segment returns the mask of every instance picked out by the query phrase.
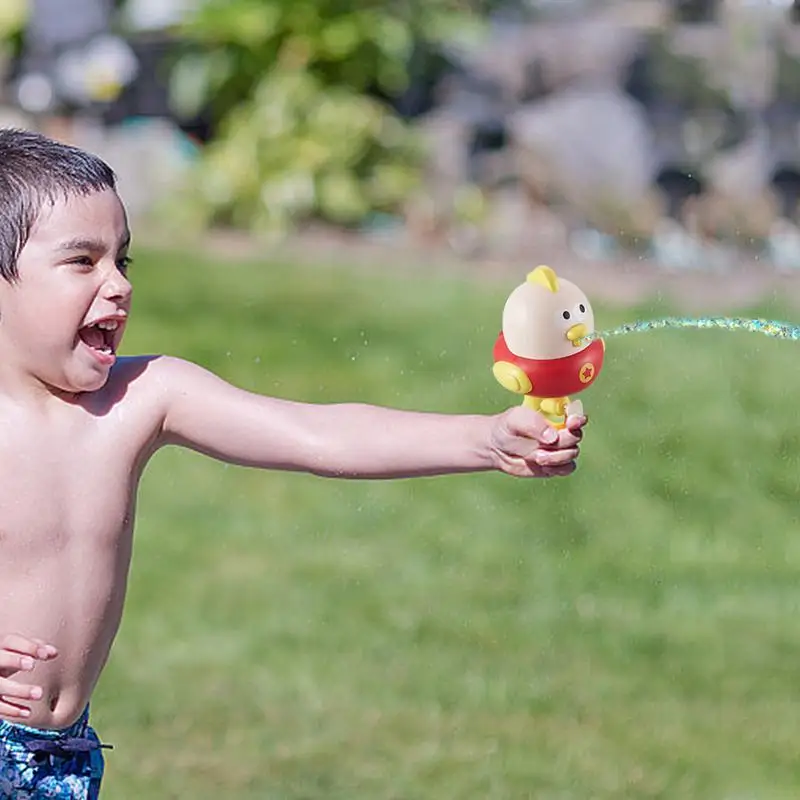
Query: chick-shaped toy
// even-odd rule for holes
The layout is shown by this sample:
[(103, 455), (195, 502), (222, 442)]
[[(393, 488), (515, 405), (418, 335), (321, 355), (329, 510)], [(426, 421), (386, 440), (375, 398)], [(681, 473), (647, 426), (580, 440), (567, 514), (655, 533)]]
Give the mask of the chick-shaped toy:
[(594, 331), (594, 317), (592, 308), (584, 292), (572, 282), (559, 278), (549, 266), (539, 266), (527, 275), (526, 281), (512, 292), (504, 306), (501, 331), (494, 346), (494, 376), (505, 389), (524, 396), (523, 404), (549, 417), (557, 427), (564, 427), (567, 415), (584, 413), (581, 401), (569, 397), (586, 389), (595, 381), (603, 365), (605, 346), (601, 338), (588, 338)]

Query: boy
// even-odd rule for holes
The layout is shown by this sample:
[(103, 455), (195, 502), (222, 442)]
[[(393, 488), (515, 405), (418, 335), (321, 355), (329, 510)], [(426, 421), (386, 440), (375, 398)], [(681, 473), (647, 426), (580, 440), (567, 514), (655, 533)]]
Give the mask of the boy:
[(120, 623), (131, 552), (136, 489), (146, 461), (167, 444), (183, 445), (229, 463), (261, 468), (303, 471), (329, 477), (386, 478), (494, 470), (521, 477), (568, 475), (574, 468), (585, 418), (573, 418), (559, 433), (536, 413), (520, 406), (494, 416), (426, 414), (357, 404), (313, 405), (266, 397), (240, 390), (192, 363), (169, 357), (116, 357), (130, 311), (132, 289), (127, 276), (130, 233), (111, 169), (96, 157), (32, 133), (0, 129), (0, 797), (96, 798), (103, 772), (101, 745), (88, 723), (88, 704)]

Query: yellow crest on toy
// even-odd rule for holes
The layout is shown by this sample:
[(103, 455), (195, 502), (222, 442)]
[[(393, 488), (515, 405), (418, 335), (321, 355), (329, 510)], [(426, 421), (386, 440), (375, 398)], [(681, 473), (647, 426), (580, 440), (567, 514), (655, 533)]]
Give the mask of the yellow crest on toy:
[(526, 280), (530, 283), (535, 283), (543, 286), (551, 292), (556, 293), (559, 288), (558, 279), (554, 270), (548, 266), (540, 265), (528, 274)]

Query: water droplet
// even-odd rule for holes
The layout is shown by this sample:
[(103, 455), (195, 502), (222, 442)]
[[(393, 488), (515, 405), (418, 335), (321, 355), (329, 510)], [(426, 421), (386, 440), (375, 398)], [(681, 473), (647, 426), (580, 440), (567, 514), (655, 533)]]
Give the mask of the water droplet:
[(730, 330), (739, 330), (767, 335), (773, 338), (800, 340), (800, 326), (771, 320), (716, 317), (707, 317), (703, 318), (667, 318), (658, 320), (640, 321), (621, 325), (616, 328), (597, 333), (587, 338), (602, 338), (625, 335), (631, 333), (645, 332), (663, 329), (690, 328), (709, 329), (714, 328)]

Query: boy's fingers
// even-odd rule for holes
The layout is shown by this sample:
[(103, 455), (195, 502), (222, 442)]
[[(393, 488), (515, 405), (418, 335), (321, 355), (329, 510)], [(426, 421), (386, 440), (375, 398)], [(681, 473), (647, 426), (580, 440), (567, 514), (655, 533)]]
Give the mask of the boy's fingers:
[(18, 634), (7, 634), (0, 641), (0, 649), (26, 654), (34, 656), (37, 650), (40, 645), (31, 639), (22, 636)]
[(574, 439), (581, 440), (583, 436), (586, 423), (586, 417), (569, 417), (566, 421), (566, 426), (562, 433), (572, 437)]
[(579, 447), (574, 447), (556, 450), (536, 450), (532, 459), (539, 467), (551, 467), (564, 465), (576, 459), (579, 454)]
[(573, 431), (567, 428), (564, 428), (558, 431), (558, 440), (556, 444), (548, 448), (551, 449), (565, 449), (577, 447), (582, 440), (583, 433), (580, 429)]
[(558, 431), (552, 426), (544, 416), (530, 409), (522, 407), (516, 407), (508, 414), (507, 423), (509, 432), (514, 436), (528, 439), (532, 439), (544, 444), (555, 444), (558, 440)]
[(3, 650), (44, 660), (53, 657), (57, 655), (57, 649), (53, 646), (41, 640), (25, 637), (18, 634), (7, 634), (0, 642), (0, 650)]
[(39, 647), (37, 653), (39, 658), (46, 659), (53, 658), (59, 653), (55, 646), (35, 637), (32, 637), (31, 641), (35, 642)]
[(542, 471), (546, 477), (563, 477), (571, 475), (577, 468), (577, 464), (573, 461), (563, 465), (550, 467), (543, 467)]
[(31, 700), (40, 700), (43, 695), (43, 691), (41, 687), (24, 684), (8, 679), (0, 678), (0, 696), (7, 701), (8, 698)]
[(6, 699), (0, 694), (0, 714), (7, 718), (25, 719), (29, 717), (31, 712), (29, 708), (18, 703), (16, 703)]
[(583, 435), (583, 426), (585, 423), (585, 417), (573, 417), (567, 420), (566, 427), (557, 431), (557, 440), (551, 444), (544, 444), (544, 447), (555, 450), (556, 449), (574, 448), (582, 441)]
[(555, 447), (572, 447), (579, 443), (583, 437), (584, 418), (578, 417), (569, 417), (566, 422), (566, 426), (558, 431), (558, 440)]
[(0, 650), (0, 671), (29, 671), (33, 669), (35, 664), (35, 660), (32, 656), (24, 655), (5, 650)]
[(512, 435), (522, 440), (534, 441), (546, 447), (562, 449), (575, 447), (582, 439), (584, 426), (589, 422), (585, 415), (574, 415), (567, 418), (565, 428), (558, 430), (541, 414), (529, 409), (517, 406), (508, 416), (508, 430)]
[(582, 432), (582, 428), (588, 423), (588, 418), (584, 415), (577, 416), (573, 415), (568, 417), (566, 421), (566, 425), (567, 429), (574, 433)]

